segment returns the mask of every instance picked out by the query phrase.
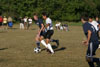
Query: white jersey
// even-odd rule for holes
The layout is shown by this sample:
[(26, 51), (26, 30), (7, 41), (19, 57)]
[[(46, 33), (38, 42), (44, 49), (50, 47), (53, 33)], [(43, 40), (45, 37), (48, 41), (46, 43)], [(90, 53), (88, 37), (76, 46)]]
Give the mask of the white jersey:
[(28, 19), (29, 23), (31, 24), (32, 23), (32, 19)]
[(98, 25), (99, 24), (95, 21), (93, 21), (89, 23), (92, 24), (95, 28), (97, 32), (99, 30)]
[(47, 28), (47, 30), (53, 30), (53, 27), (52, 20), (49, 18), (46, 19), (46, 24), (50, 24)]
[(27, 18), (24, 18), (24, 22), (27, 22)]

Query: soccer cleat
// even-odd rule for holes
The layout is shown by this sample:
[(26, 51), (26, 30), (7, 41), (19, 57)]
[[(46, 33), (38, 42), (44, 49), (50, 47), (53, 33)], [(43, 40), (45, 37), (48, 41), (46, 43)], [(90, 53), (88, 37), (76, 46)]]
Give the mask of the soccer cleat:
[(55, 54), (53, 53), (48, 49), (45, 50), (50, 54)]
[(46, 51), (50, 53), (51, 53), (50, 50), (46, 48)]

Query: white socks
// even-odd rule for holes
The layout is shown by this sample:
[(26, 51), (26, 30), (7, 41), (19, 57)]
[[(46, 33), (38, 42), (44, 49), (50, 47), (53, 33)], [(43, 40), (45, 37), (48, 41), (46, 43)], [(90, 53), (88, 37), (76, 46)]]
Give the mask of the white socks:
[(42, 45), (44, 45), (47, 49), (47, 46), (44, 40), (41, 41)]
[(54, 53), (54, 51), (51, 46), (52, 45), (48, 43), (47, 45), (43, 39), (41, 42), (41, 43), (53, 53)]
[(48, 48), (51, 52), (51, 53), (55, 53), (54, 52), (50, 44), (48, 42), (47, 46)]

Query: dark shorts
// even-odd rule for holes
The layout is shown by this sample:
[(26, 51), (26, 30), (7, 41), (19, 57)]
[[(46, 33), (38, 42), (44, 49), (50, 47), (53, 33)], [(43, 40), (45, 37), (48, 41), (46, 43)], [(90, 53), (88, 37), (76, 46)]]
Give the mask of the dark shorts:
[(41, 31), (40, 36), (43, 36), (44, 38), (44, 36), (46, 33), (47, 32)]
[(47, 39), (51, 39), (51, 37), (54, 33), (54, 31), (53, 30), (49, 30), (44, 34), (44, 38)]
[(86, 56), (90, 57), (94, 56), (97, 49), (98, 49), (99, 43), (100, 42), (90, 42), (88, 46), (87, 52)]
[(2, 26), (2, 22), (0, 22), (0, 26)]
[(7, 26), (7, 23), (3, 23), (4, 26)]

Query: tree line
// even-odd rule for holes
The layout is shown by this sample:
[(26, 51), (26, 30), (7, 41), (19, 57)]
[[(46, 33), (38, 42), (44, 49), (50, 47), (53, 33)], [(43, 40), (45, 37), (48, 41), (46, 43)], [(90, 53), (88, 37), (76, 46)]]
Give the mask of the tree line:
[(88, 13), (89, 17), (90, 15), (95, 16), (99, 16), (100, 14), (100, 0), (0, 0), (0, 13), (2, 16), (6, 16), (19, 17), (29, 16), (32, 17), (33, 15), (33, 13), (38, 13), (40, 17), (42, 15), (40, 14), (44, 11), (46, 11), (50, 16), (53, 20), (66, 21), (79, 21), (82, 14), (84, 13)]

